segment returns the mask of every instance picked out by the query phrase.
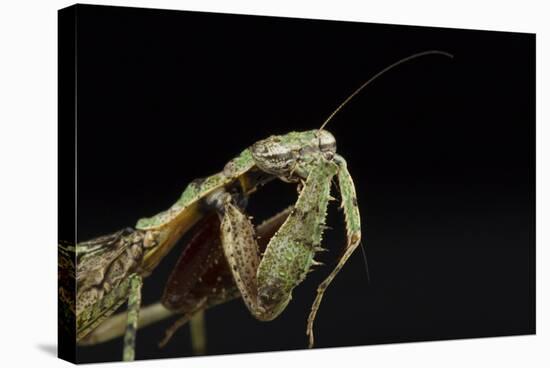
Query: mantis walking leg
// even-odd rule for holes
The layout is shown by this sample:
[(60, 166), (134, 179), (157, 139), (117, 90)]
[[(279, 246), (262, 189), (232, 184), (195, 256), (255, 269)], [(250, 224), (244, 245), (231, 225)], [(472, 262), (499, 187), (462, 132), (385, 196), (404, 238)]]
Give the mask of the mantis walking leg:
[(350, 173), (348, 172), (345, 160), (340, 156), (336, 154), (335, 159), (339, 167), (338, 180), (342, 198), (341, 207), (343, 209), (345, 217), (347, 238), (347, 244), (343, 254), (339, 260), (337, 265), (327, 278), (318, 286), (317, 295), (313, 304), (308, 318), (307, 329), (306, 333), (309, 337), (309, 348), (313, 347), (314, 342), (313, 325), (317, 312), (325, 291), (329, 285), (347, 261), (350, 256), (360, 243), (361, 237), (361, 228), (360, 215), (358, 207), (355, 189)]
[(206, 352), (206, 339), (205, 314), (204, 310), (200, 310), (191, 318), (190, 322), (191, 342), (194, 355), (204, 355)]
[(133, 361), (135, 358), (135, 343), (139, 317), (139, 312), (141, 304), (141, 297), (142, 277), (136, 274), (130, 276), (130, 287), (128, 301), (127, 324), (126, 330), (124, 338), (123, 359), (125, 361)]

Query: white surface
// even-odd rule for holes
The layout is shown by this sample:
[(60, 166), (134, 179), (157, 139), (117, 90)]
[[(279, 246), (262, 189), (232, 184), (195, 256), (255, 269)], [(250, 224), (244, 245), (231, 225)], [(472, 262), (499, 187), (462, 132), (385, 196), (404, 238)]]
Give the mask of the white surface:
[[(57, 143), (57, 9), (73, 4), (66, 1), (4, 1), (0, 5), (0, 190), (1, 225), (0, 262), (0, 365), (6, 367), (25, 366), (48, 367), (69, 365), (55, 358), (56, 322)], [(550, 265), (549, 252), (541, 249), (549, 244), (549, 183), (549, 147), (549, 124), (542, 114), (544, 100), (548, 105), (548, 93), (544, 99), (542, 91), (549, 86), (548, 73), (543, 77), (543, 59), (549, 48), (548, 10), (544, 8), (544, 1), (416, 1), (352, 2), (340, 0), (331, 2), (286, 0), (252, 1), (223, 0), (181, 1), (96, 1), (95, 4), (103, 4), (285, 16), (400, 24), (531, 32), (537, 33), (537, 293), (537, 336), (475, 339), (468, 340), (402, 344), (297, 352), (241, 355), (182, 360), (178, 359), (134, 363), (135, 367), (237, 366), (241, 367), (336, 366), (345, 362), (346, 366), (391, 367), (519, 367), (550, 367), (550, 354), (544, 350), (550, 348), (550, 325), (542, 308), (548, 309), (548, 272), (544, 272), (543, 264)]]

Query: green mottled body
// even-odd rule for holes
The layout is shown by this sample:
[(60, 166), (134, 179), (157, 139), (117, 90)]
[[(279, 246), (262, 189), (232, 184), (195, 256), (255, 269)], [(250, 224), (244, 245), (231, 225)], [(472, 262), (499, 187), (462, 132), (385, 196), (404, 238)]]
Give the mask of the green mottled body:
[[(98, 260), (84, 259), (92, 266), (88, 270), (99, 270), (108, 276), (107, 283), (99, 282), (93, 271), (84, 271), (84, 278), (77, 282), (77, 290), (84, 286), (87, 291), (77, 295), (77, 326), (84, 335), (128, 298), (131, 310), (135, 310), (139, 300), (136, 283), (153, 270), (183, 234), (196, 224), (209, 212), (218, 212), (221, 225), (202, 244), (216, 250), (216, 256), (203, 255), (206, 251), (187, 254), (183, 263), (194, 270), (182, 273), (186, 276), (184, 291), (171, 288), (168, 297), (179, 298), (190, 296), (184, 303), (164, 303), (176, 306), (172, 312), (182, 311), (185, 315), (182, 324), (210, 305), (221, 303), (229, 298), (221, 292), (227, 286), (232, 288), (231, 298), (236, 295), (235, 286), (247, 307), (255, 317), (261, 320), (271, 320), (284, 310), (291, 298), (293, 289), (304, 279), (311, 266), (316, 264), (313, 257), (320, 247), (333, 178), (336, 176), (341, 195), (341, 206), (345, 217), (347, 243), (337, 265), (319, 287), (309, 315), (306, 332), (309, 337), (309, 347), (313, 346), (313, 322), (326, 289), (360, 243), (361, 235), (361, 223), (354, 184), (345, 160), (336, 153), (336, 142), (333, 136), (323, 128), (344, 106), (370, 83), (389, 70), (410, 60), (426, 55), (438, 54), (453, 57), (445, 52), (433, 50), (418, 53), (399, 60), (367, 80), (341, 103), (324, 122), (319, 130), (296, 132), (270, 137), (254, 144), (228, 163), (222, 172), (203, 179), (194, 180), (185, 190), (181, 197), (171, 208), (152, 217), (143, 219), (137, 223), (135, 232), (143, 237), (139, 245), (129, 242), (104, 245), (90, 243), (80, 248), (84, 256), (96, 256)], [(254, 226), (244, 211), (244, 202), (260, 185), (274, 178), (290, 183), (298, 183), (300, 195), (292, 210), (275, 216), (271, 232)], [(230, 273), (233, 279), (227, 278), (221, 284), (201, 283), (201, 275), (214, 276), (219, 269), (210, 266), (208, 259), (220, 257), (220, 242), (226, 262), (220, 272), (225, 278)], [(270, 238), (264, 253), (260, 252), (256, 230), (261, 234), (276, 233)], [(131, 312), (127, 322), (127, 330), (134, 330), (138, 314)], [(74, 270), (69, 266), (60, 268), (60, 279), (65, 281)], [(133, 346), (128, 346), (124, 357), (133, 358)], [(153, 320), (157, 320), (170, 314), (161, 310)], [(112, 318), (113, 326), (119, 326), (120, 319)], [(70, 314), (74, 307), (69, 304), (65, 310)], [(126, 339), (133, 343), (132, 334), (127, 334)], [(197, 240), (192, 247), (200, 247), (201, 241)], [(71, 290), (64, 294), (70, 302)], [(119, 269), (111, 275), (109, 269)], [(175, 278), (174, 286), (181, 281)], [(79, 266), (75, 273), (82, 272)]]
[[(256, 143), (228, 162), (222, 171), (209, 177), (192, 181), (178, 200), (168, 209), (152, 217), (139, 220), (135, 228), (77, 245), (78, 268), (77, 273), (77, 324), (80, 338), (84, 337), (124, 302), (129, 299), (130, 310), (135, 311), (140, 299), (134, 283), (149, 274), (182, 236), (186, 232), (208, 213), (215, 210), (221, 218), (220, 234), (223, 251), (238, 291), (252, 314), (260, 320), (271, 320), (282, 312), (290, 300), (294, 288), (303, 281), (314, 261), (315, 252), (320, 248), (333, 177), (338, 176), (348, 231), (348, 242), (345, 254), (336, 268), (320, 287), (310, 315), (307, 332), (313, 345), (312, 324), (325, 289), (359, 243), (360, 235), (360, 222), (355, 190), (343, 158), (336, 154), (336, 141), (327, 130), (313, 130), (270, 137)], [(290, 183), (297, 183), (301, 189), (298, 200), (282, 225), (270, 240), (263, 255), (259, 251), (255, 229), (240, 203), (264, 183), (275, 178)], [(130, 312), (128, 316), (124, 358), (133, 358), (137, 312)], [(204, 300), (198, 300), (195, 311), (200, 312), (207, 304)]]

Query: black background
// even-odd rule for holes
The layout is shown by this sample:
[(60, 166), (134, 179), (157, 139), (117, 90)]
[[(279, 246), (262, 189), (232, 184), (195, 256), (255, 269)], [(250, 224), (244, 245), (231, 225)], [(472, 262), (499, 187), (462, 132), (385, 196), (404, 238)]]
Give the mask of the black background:
[[(527, 34), (215, 14), (108, 7), (77, 6), (77, 163), (78, 239), (82, 241), (129, 226), (170, 206), (192, 179), (214, 174), (245, 147), (270, 135), (317, 128), (333, 109), (366, 79), (398, 59), (420, 51), (439, 49), (455, 54), (453, 60), (438, 55), (416, 59), (384, 75), (348, 105), (327, 127), (337, 138), (339, 153), (346, 158), (357, 188), (370, 276), (369, 284), (359, 248), (326, 292), (315, 326), (317, 347), (326, 347), (535, 333), (534, 255), (535, 36)], [(292, 302), (275, 322), (257, 322), (238, 300), (207, 311), (208, 353), (213, 354), (306, 348), (305, 322), (319, 282), (328, 274), (344, 244), (343, 219), (335, 204), (330, 208), (325, 245), (331, 251), (321, 257), (326, 264), (295, 289)], [(188, 328), (182, 328), (164, 350), (156, 348), (171, 320), (139, 331), (137, 345), (137, 359), (186, 356), (191, 354)], [(273, 182), (251, 198), (249, 210), (259, 221), (296, 200), (295, 187)], [(144, 296), (146, 305), (159, 299), (182, 242), (145, 281)], [(121, 360), (122, 340), (77, 351), (79, 362)]]

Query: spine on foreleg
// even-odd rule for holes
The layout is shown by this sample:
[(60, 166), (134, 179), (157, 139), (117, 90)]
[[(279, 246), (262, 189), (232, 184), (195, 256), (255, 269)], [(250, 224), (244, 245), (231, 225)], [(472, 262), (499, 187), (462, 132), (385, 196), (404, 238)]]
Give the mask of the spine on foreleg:
[(276, 304), (282, 302), (286, 298), (290, 299), (291, 292), (305, 277), (312, 264), (315, 251), (319, 248), (325, 226), (326, 212), (330, 195), (331, 180), (336, 173), (338, 168), (336, 164), (325, 160), (319, 160), (312, 168), (294, 208), (286, 221), (272, 239), (266, 250), (261, 264), (258, 270), (259, 297), (266, 303)]

